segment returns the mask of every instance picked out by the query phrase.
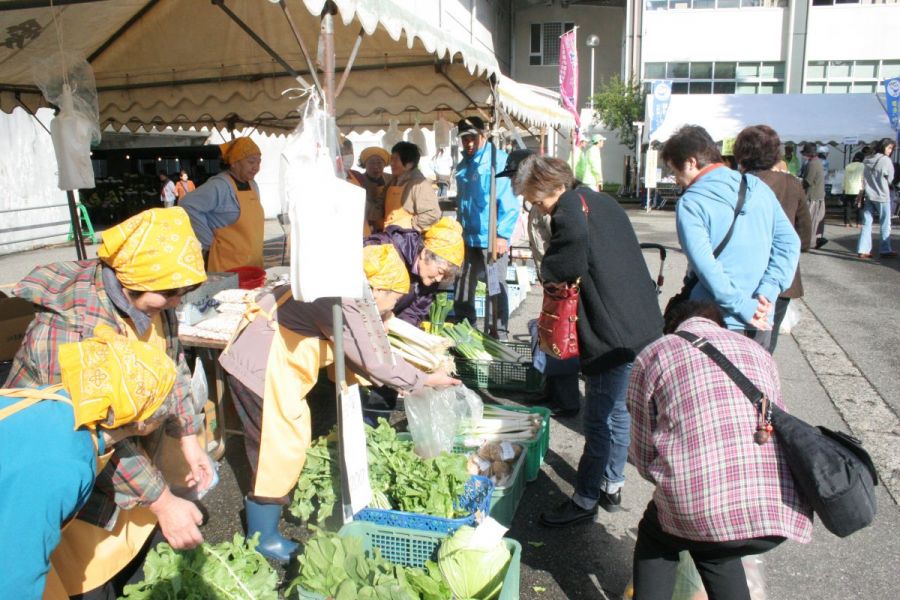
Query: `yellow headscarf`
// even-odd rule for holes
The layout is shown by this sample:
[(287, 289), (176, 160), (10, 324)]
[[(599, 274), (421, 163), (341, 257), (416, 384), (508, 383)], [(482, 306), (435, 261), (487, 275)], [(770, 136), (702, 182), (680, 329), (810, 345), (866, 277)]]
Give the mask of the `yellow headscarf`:
[(410, 278), (405, 264), (397, 251), (392, 244), (365, 246), (363, 252), (363, 261), (365, 274), (372, 288), (392, 291), (404, 294), (408, 292), (410, 287)]
[(92, 425), (97, 424), (108, 429), (134, 422), (148, 420), (163, 403), (173, 386), (176, 374), (176, 365), (165, 353), (149, 344), (121, 336), (106, 325), (98, 325), (94, 332), (95, 337), (81, 342), (61, 344), (58, 353), (63, 385), (70, 395), (73, 404), (76, 428), (85, 424)]
[(257, 144), (249, 137), (241, 137), (226, 143), (219, 145), (222, 157), (226, 164), (231, 165), (243, 159), (253, 155), (261, 155), (261, 151)]
[(380, 157), (386, 165), (390, 163), (391, 156), (389, 152), (380, 147), (373, 146), (363, 149), (359, 158), (360, 165), (364, 167), (367, 160), (374, 156)]
[(146, 210), (116, 226), (103, 232), (101, 246), (97, 254), (103, 262), (115, 270), (118, 279), (125, 288), (137, 291), (158, 291), (175, 289), (202, 283), (206, 278), (200, 244), (193, 231), (187, 213), (180, 207)]
[(424, 232), (424, 246), (431, 252), (457, 266), (462, 266), (464, 255), (464, 244), (462, 236), (462, 226), (455, 220), (449, 217), (443, 217), (429, 229)]

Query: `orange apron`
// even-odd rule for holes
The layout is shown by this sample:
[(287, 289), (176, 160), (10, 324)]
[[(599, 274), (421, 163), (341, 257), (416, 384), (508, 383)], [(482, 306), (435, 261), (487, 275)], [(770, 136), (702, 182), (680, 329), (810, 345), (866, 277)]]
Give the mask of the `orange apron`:
[[(71, 405), (71, 400), (56, 393), (63, 389), (61, 383), (38, 390), (28, 389), (2, 390), (7, 397), (13, 396), (24, 398), (19, 402), (0, 411), (0, 421), (43, 400), (64, 402)], [(53, 564), (54, 553), (51, 557), (51, 564), (45, 583), (44, 600), (68, 600), (69, 595)], [(114, 450), (110, 450), (104, 454), (96, 456), (96, 473), (99, 474), (108, 462)], [(100, 450), (95, 431), (90, 433), (96, 450)], [(76, 523), (77, 519), (73, 519), (62, 526), (63, 536), (70, 525)]]
[(239, 191), (233, 179), (229, 175), (228, 179), (236, 195), (241, 215), (231, 225), (214, 230), (213, 240), (210, 248), (207, 272), (223, 272), (236, 267), (247, 266), (264, 267), (263, 249), (264, 245), (264, 212), (258, 194), (253, 187), (245, 191)]
[[(157, 524), (156, 516), (145, 506), (137, 506), (127, 510), (120, 510), (113, 528), (108, 530), (78, 519), (73, 519), (63, 531), (62, 539), (51, 557), (51, 571), (43, 600), (54, 600), (88, 592), (108, 582), (134, 558), (152, 534)], [(188, 468), (181, 454), (179, 442), (160, 431), (161, 442), (154, 456), (154, 466), (160, 469), (167, 481), (183, 481)], [(130, 321), (118, 319), (127, 338), (146, 342), (166, 352), (167, 344), (163, 332), (162, 314), (157, 314), (143, 336), (138, 335)], [(51, 590), (64, 590), (64, 596), (50, 596)]]
[(413, 214), (407, 211), (403, 207), (403, 194), (405, 187), (393, 185), (388, 187), (385, 195), (384, 216), (384, 228), (393, 225), (407, 229), (411, 229), (413, 225)]

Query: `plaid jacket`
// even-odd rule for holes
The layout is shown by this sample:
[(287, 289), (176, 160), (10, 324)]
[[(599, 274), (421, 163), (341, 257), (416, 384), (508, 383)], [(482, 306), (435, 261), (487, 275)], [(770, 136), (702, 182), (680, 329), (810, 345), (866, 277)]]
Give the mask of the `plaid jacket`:
[[(61, 382), (57, 353), (60, 344), (91, 338), (96, 325), (105, 324), (124, 334), (120, 320), (102, 282), (102, 263), (94, 260), (57, 263), (36, 268), (14, 288), (13, 294), (35, 304), (38, 312), (29, 327), (15, 359), (5, 387), (33, 387)], [(168, 354), (177, 364), (177, 374), (174, 386), (164, 405), (170, 416), (158, 435), (151, 435), (144, 438), (127, 438), (117, 443), (114, 455), (107, 466), (98, 476), (91, 498), (79, 514), (79, 518), (102, 527), (111, 526), (118, 506), (125, 509), (155, 501), (165, 489), (166, 483), (162, 475), (151, 463), (150, 458), (163, 432), (175, 438), (197, 433), (203, 417), (195, 410), (191, 388), (191, 375), (177, 336), (177, 322), (172, 311), (165, 311), (163, 322), (168, 345)]]
[[(656, 485), (654, 496), (662, 529), (670, 534), (695, 541), (730, 541), (766, 536), (782, 536), (805, 543), (811, 540), (812, 525), (810, 508), (799, 498), (790, 471), (779, 449), (777, 435), (761, 447), (752, 440), (758, 423), (758, 412), (728, 376), (706, 355), (678, 336), (668, 335), (645, 348), (635, 360), (626, 398), (632, 419), (632, 440), (628, 457), (643, 477)], [(692, 318), (680, 327), (709, 340), (779, 407), (784, 408), (775, 360), (756, 342), (701, 318)]]

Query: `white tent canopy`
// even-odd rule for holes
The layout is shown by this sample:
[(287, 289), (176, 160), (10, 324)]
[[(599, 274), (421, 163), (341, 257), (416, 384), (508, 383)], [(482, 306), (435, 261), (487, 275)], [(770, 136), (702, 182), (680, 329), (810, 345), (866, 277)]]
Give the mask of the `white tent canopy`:
[[(45, 102), (32, 83), (31, 61), (58, 51), (57, 24), (66, 50), (82, 53), (93, 66), (98, 88), (101, 126), (128, 127), (237, 127), (247, 125), (274, 132), (290, 131), (297, 124), (299, 100), (282, 92), (299, 86), (295, 74), (310, 82), (313, 78), (281, 4), (267, 0), (68, 0), (57, 0), (54, 10), (42, 1), (0, 0), (0, 30), (8, 32), (5, 44), (0, 43), (0, 107), (7, 113), (21, 102), (34, 111)], [(483, 41), (455, 21), (441, 25), (441, 3), (412, 0), (334, 0), (339, 12), (333, 22), (337, 81), (348, 64), (359, 35), (363, 37), (345, 85), (336, 101), (336, 112), (341, 129), (378, 129), (386, 126), (389, 117), (400, 118), (402, 125), (433, 122), (439, 112), (449, 112), (448, 118), (491, 107), (491, 78), (501, 77), (489, 36)], [(553, 100), (510, 82), (503, 87), (516, 89), (503, 95), (506, 109), (528, 125), (570, 126), (555, 109)], [(285, 0), (285, 5), (314, 61), (319, 51), (320, 14), (327, 0)]]
[(839, 95), (801, 94), (751, 95), (673, 95), (663, 124), (650, 136), (650, 141), (665, 141), (682, 125), (691, 124), (703, 126), (716, 141), (734, 137), (747, 126), (765, 124), (776, 130), (783, 142), (801, 142), (840, 143), (846, 138), (856, 137), (863, 143), (895, 135), (879, 98), (874, 94), (845, 94)]

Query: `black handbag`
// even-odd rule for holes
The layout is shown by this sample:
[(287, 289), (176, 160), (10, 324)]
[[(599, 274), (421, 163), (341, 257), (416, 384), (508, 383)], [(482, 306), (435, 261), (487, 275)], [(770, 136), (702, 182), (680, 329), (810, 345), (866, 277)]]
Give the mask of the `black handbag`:
[[(682, 289), (669, 300), (664, 311), (664, 317), (667, 321), (670, 313), (675, 307), (689, 300), (692, 291), (700, 279), (695, 273), (691, 272), (684, 279)], [(746, 178), (743, 174), (738, 194), (738, 199), (735, 208), (732, 222), (730, 227), (723, 239), (714, 250), (713, 254), (714, 258), (718, 257), (727, 245), (732, 235), (738, 215), (742, 209), (745, 201), (747, 185)]]
[[(858, 439), (845, 433), (833, 431), (822, 426), (813, 426), (771, 404), (763, 393), (731, 362), (717, 349), (705, 339), (686, 331), (678, 331), (676, 334), (710, 357), (735, 383), (762, 415), (761, 421), (771, 425), (801, 496), (808, 502), (828, 530), (839, 537), (845, 537), (871, 524), (877, 511), (874, 487), (878, 484), (877, 472), (871, 458)], [(758, 431), (755, 437), (756, 443), (765, 443), (769, 436)]]

